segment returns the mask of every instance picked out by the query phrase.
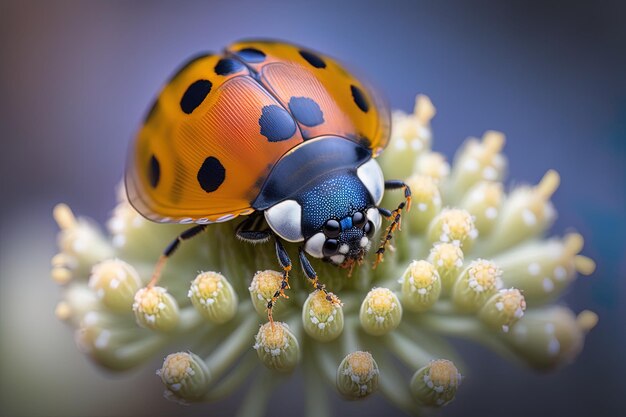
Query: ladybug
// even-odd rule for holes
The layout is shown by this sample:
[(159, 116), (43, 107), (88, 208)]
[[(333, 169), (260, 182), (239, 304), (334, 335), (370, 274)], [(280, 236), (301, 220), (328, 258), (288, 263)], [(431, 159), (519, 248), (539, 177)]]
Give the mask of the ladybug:
[[(340, 302), (319, 280), (307, 256), (318, 258), (338, 266), (351, 269), (363, 260), (381, 223), (381, 215), (391, 220), (378, 250), (375, 265), (382, 260), (385, 248), (399, 224), (402, 210), (410, 206), (410, 189), (403, 181), (385, 181), (376, 158), (389, 142), (390, 114), (377, 95), (334, 60), (309, 49), (285, 42), (252, 40), (233, 43), (220, 54), (201, 54), (192, 58), (168, 81), (149, 111), (132, 147), (125, 179), (129, 201), (138, 212), (154, 222), (196, 224), (178, 236), (165, 250), (156, 266), (150, 285), (154, 285), (167, 258), (175, 252), (181, 242), (205, 230), (209, 224), (228, 221), (238, 216), (248, 216), (235, 230), (241, 240), (256, 243), (274, 240), (278, 261), (284, 271), (281, 286), (267, 306), (270, 322), (273, 305), (289, 286), (288, 279), (292, 264), (282, 242), (299, 242), (299, 259), (303, 272), (317, 290), (324, 291), (330, 302)], [(403, 189), (405, 199), (392, 211), (379, 206), (385, 189)]]

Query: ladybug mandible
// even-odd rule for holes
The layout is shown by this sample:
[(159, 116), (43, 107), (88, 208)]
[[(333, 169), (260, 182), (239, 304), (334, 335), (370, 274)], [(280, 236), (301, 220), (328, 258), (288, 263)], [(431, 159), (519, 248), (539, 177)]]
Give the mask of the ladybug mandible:
[[(176, 238), (162, 254), (149, 285), (154, 285), (167, 258), (175, 252), (181, 242), (205, 230), (210, 223), (224, 222), (241, 215), (249, 216), (235, 229), (238, 238), (250, 242), (266, 242), (273, 238), (278, 260), (283, 270), (281, 288), (268, 304), (268, 318), (272, 321), (272, 307), (287, 287), (292, 263), (281, 241), (300, 243), (299, 259), (303, 272), (317, 290), (324, 291), (330, 302), (340, 301), (325, 289), (307, 258), (307, 254), (345, 268), (351, 268), (362, 261), (381, 222), (381, 215), (391, 220), (378, 249), (375, 265), (380, 262), (393, 231), (398, 227), (402, 210), (410, 205), (410, 189), (403, 181), (386, 181), (375, 159), (389, 141), (390, 113), (374, 93), (331, 58), (289, 43), (253, 40), (238, 42), (226, 48), (222, 54), (201, 54), (191, 59), (169, 80), (152, 106), (134, 142), (125, 179), (129, 202), (144, 216), (152, 221), (196, 224)], [(404, 189), (404, 201), (393, 211), (379, 207), (385, 189)]]

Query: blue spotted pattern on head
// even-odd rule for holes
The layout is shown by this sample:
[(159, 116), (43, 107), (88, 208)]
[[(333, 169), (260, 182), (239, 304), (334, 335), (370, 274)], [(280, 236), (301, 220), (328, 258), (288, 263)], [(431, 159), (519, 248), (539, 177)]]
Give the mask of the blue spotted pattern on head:
[[(328, 219), (342, 219), (342, 232), (352, 228), (351, 216), (356, 211), (362, 211), (373, 204), (369, 193), (363, 184), (354, 173), (345, 172), (343, 173), (331, 173), (325, 178), (296, 196), (296, 200), (302, 207), (302, 229), (305, 236), (311, 236), (319, 231)], [(344, 219), (349, 217), (351, 227), (344, 227)]]
[(259, 63), (264, 61), (266, 56), (263, 52), (255, 48), (244, 48), (235, 53), (244, 61), (250, 63)]
[(277, 142), (287, 140), (293, 136), (296, 131), (296, 124), (291, 115), (283, 108), (277, 105), (268, 105), (263, 107), (261, 116), (259, 119), (260, 133), (267, 138), (268, 141), (273, 142)]
[(306, 97), (291, 97), (288, 106), (290, 111), (298, 122), (308, 127), (314, 127), (324, 122), (323, 112), (321, 111), (320, 107), (313, 99)]
[(340, 221), (340, 223), (343, 231), (351, 228), (353, 225), (351, 216), (349, 216), (344, 218)]
[(244, 68), (244, 64), (234, 59), (228, 58), (223, 58), (219, 60), (214, 69), (215, 73), (218, 75), (226, 76), (240, 71)]

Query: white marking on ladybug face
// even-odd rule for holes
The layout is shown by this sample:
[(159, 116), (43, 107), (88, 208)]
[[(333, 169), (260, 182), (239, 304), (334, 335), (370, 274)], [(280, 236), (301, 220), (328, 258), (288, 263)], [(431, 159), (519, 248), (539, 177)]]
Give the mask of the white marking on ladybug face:
[(380, 228), (382, 219), (381, 220), (381, 216), (379, 212), (376, 208), (369, 208), (367, 212), (367, 216), (370, 221), (374, 224), (375, 230), (374, 232), (378, 230)]
[(343, 263), (345, 259), (345, 256), (343, 255), (334, 255), (330, 257), (331, 261), (338, 265)]
[(279, 236), (283, 239), (290, 242), (299, 242), (304, 240), (301, 229), (301, 220), (302, 210), (300, 205), (295, 200), (286, 200), (275, 205), (264, 211), (265, 218), (271, 229)]
[(359, 178), (368, 190), (376, 205), (379, 205), (383, 197), (384, 189), (384, 177), (381, 169), (377, 162), (373, 159), (371, 159), (357, 169), (357, 174)]
[(322, 233), (317, 233), (307, 240), (305, 247), (305, 251), (312, 256), (316, 258), (323, 258), (323, 253), (322, 249), (326, 239), (325, 235)]
[(367, 246), (369, 242), (369, 239), (365, 236), (363, 236), (360, 241), (360, 246), (363, 248)]
[(339, 246), (338, 251), (341, 254), (347, 254), (349, 251), (349, 247), (348, 245), (344, 243)]

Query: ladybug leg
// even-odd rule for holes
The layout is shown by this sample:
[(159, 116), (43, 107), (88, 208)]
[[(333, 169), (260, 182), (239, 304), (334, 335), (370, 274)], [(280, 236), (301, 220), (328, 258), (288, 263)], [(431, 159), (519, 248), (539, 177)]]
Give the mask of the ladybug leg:
[(280, 297), (289, 298), (285, 293), (285, 290), (290, 288), (288, 280), (289, 280), (289, 270), (291, 272), (292, 264), (288, 254), (278, 237), (275, 236), (275, 247), (278, 260), (283, 270), (283, 274), (280, 286), (280, 289), (275, 292), (272, 298), (267, 304), (268, 318), (273, 327), (273, 321), (272, 310), (277, 301)]
[(391, 220), (390, 224), (386, 229), (379, 248), (377, 251), (377, 256), (372, 267), (375, 268), (383, 259), (386, 248), (392, 238), (394, 230), (400, 230), (401, 224), (401, 216), (402, 210), (406, 208), (406, 212), (410, 210), (411, 200), (411, 191), (409, 186), (401, 180), (390, 180), (385, 182), (385, 189), (393, 190), (403, 188), (405, 200), (400, 203), (394, 211), (389, 211), (388, 209), (378, 208), (379, 212), (386, 218)]
[(151, 278), (150, 282), (148, 283), (148, 287), (153, 287), (158, 281), (161, 275), (164, 266), (169, 257), (171, 257), (177, 250), (181, 242), (192, 238), (205, 230), (209, 226), (204, 224), (194, 226), (178, 235), (166, 248), (158, 260)]
[(303, 247), (299, 247), (299, 258), (302, 269), (305, 275), (309, 280), (315, 289), (324, 292), (326, 299), (330, 302), (334, 304), (341, 304), (341, 300), (337, 296), (330, 292), (326, 290), (325, 285), (319, 282), (317, 275), (306, 255), (302, 248)]

